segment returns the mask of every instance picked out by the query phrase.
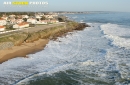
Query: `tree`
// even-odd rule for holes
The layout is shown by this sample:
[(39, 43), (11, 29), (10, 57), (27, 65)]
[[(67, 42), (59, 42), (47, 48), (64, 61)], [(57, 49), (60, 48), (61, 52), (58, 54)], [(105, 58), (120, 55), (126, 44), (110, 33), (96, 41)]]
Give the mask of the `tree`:
[(17, 15), (15, 18), (16, 19), (18, 19)]
[(37, 21), (40, 21), (38, 20), (40, 19), (36, 18)]
[(46, 20), (46, 19), (43, 15), (41, 19), (42, 20)]
[(6, 25), (6, 29), (9, 30), (14, 30), (13, 25)]
[(64, 19), (60, 17), (58, 17), (58, 21), (60, 22), (64, 22)]
[(23, 18), (24, 21), (27, 22), (27, 18)]

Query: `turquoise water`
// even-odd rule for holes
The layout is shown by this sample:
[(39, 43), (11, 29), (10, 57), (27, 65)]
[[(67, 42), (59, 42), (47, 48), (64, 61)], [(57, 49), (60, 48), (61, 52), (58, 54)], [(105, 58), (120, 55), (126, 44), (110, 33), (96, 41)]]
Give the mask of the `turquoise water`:
[(56, 41), (50, 41), (47, 45), (44, 50), (41, 51), (34, 54), (30, 54), (28, 59), (22, 58), (16, 58), (8, 61), (0, 65), (0, 85), (130, 85), (130, 37), (129, 39), (130, 32), (130, 13), (125, 13), (106, 12), (102, 13), (82, 14), (77, 14), (65, 15), (70, 18), (79, 22), (81, 21), (87, 23), (92, 26), (81, 31), (77, 31), (70, 33), (65, 37), (61, 37)]

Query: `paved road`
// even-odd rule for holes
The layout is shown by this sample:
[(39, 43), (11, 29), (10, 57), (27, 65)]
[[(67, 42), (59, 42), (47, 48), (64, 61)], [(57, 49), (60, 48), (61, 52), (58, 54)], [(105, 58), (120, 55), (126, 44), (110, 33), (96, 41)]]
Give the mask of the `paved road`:
[(58, 23), (60, 24), (56, 24), (44, 25), (37, 25), (34, 27), (32, 27), (27, 29), (21, 30), (24, 32), (30, 32), (28, 33), (36, 32), (40, 30), (42, 30), (52, 27), (59, 26), (63, 26), (65, 24), (61, 23)]
[(29, 33), (36, 32), (40, 30), (43, 30), (48, 28), (58, 26), (62, 26), (66, 24), (63, 23), (59, 23), (57, 24), (42, 25), (36, 25), (35, 27), (31, 27), (19, 30), (16, 30), (11, 32), (0, 34), (0, 38), (7, 36), (13, 35), (19, 33), (24, 32)]

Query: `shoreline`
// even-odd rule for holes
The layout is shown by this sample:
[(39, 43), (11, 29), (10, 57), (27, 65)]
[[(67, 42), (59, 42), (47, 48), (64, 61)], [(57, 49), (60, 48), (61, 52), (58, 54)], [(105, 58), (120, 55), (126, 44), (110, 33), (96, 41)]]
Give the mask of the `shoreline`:
[[(16, 45), (10, 48), (5, 49), (1, 50), (0, 51), (0, 64), (11, 59), (18, 57), (23, 57), (27, 58), (28, 56), (26, 55), (31, 54), (32, 54), (37, 52), (43, 50), (46, 45), (49, 41), (50, 40), (56, 40), (58, 36), (59, 37), (64, 36), (67, 34), (65, 33), (71, 32), (75, 30), (82, 30), (86, 27), (91, 27), (88, 25), (83, 23), (79, 23), (72, 22), (68, 23), (67, 28), (63, 27), (65, 26), (55, 27), (51, 28), (37, 32), (35, 32), (31, 34), (30, 34), (26, 37), (25, 37), (21, 40), (16, 40)], [(10, 38), (14, 38), (16, 37), (12, 37)]]

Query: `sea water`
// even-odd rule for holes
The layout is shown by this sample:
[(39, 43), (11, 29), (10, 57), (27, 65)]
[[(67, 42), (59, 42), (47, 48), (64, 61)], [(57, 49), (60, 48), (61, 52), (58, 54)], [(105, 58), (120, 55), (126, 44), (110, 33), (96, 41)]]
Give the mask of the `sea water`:
[(90, 25), (92, 27), (88, 27), (81, 31), (77, 31), (71, 32), (66, 36), (60, 37), (55, 41), (51, 41), (46, 45), (45, 49), (41, 51), (34, 54), (28, 54), (29, 58), (23, 58), (19, 57), (19, 58), (12, 59), (1, 64), (0, 67), (0, 85), (130, 85), (130, 13), (108, 12), (94, 12), (96, 13), (84, 14), (72, 14), (66, 15), (69, 19), (74, 20), (78, 22), (82, 21)]

